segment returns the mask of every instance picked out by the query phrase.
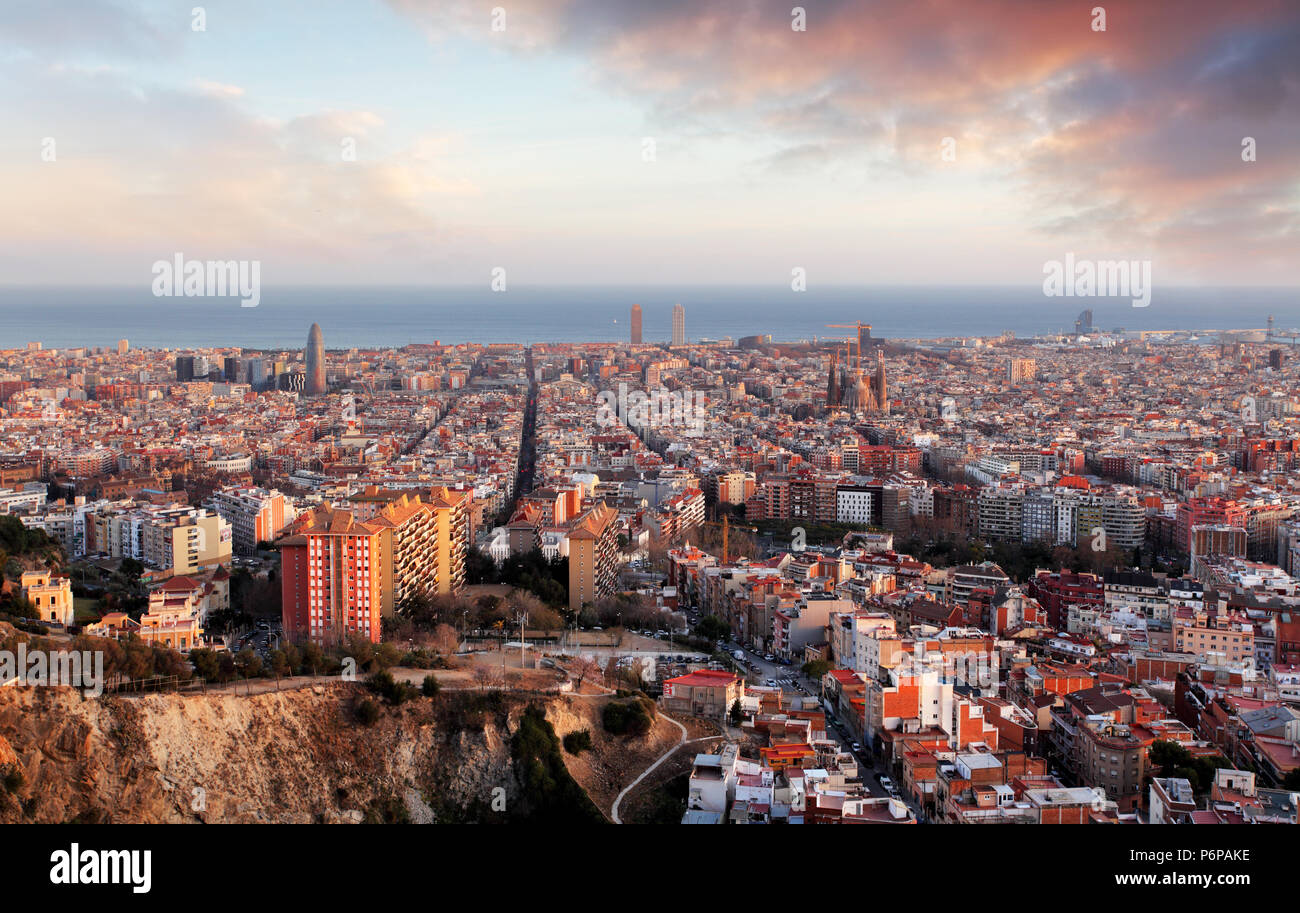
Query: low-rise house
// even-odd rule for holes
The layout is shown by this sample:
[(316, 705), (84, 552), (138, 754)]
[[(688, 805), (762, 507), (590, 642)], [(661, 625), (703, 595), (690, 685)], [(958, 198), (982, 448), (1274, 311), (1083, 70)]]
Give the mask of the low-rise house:
[(38, 612), (41, 621), (70, 627), (75, 621), (74, 603), (70, 578), (54, 575), (47, 571), (29, 571), (23, 573), (20, 581), (24, 598), (31, 602)]

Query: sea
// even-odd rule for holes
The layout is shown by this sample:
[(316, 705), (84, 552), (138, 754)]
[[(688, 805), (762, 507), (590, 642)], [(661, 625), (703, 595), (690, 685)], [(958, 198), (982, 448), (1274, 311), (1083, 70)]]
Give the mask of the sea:
[(1080, 313), (1089, 308), (1097, 331), (1178, 330), (1203, 332), (1202, 341), (1217, 341), (1216, 330), (1265, 328), (1271, 314), (1277, 331), (1300, 328), (1300, 288), (1156, 287), (1148, 307), (1136, 307), (1126, 298), (1047, 297), (1040, 286), (835, 286), (796, 291), (768, 286), (511, 286), (503, 292), (484, 287), (342, 286), (263, 286), (257, 307), (242, 307), (235, 297), (155, 297), (149, 287), (0, 286), (0, 350), (38, 342), (47, 348), (114, 346), (123, 337), (135, 348), (243, 347), (257, 349), (300, 348), (313, 321), (321, 324), (327, 349), (398, 347), (414, 343), (627, 341), (632, 304), (642, 305), (645, 342), (669, 342), (673, 304), (683, 304), (687, 341), (770, 335), (775, 342), (843, 338), (855, 331), (827, 325), (868, 323), (877, 338), (931, 339), (962, 336), (995, 336), (1008, 331), (1022, 337), (1073, 330)]

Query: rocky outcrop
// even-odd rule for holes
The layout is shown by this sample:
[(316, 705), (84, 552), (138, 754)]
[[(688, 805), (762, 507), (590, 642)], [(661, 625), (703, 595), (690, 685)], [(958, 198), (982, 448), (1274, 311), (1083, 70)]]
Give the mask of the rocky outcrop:
[(86, 699), (74, 689), (17, 687), (0, 690), (0, 823), (85, 821), (126, 822), (304, 822), (504, 820), (521, 792), (511, 753), (511, 737), (525, 702), (505, 696), (446, 691), (434, 702), (422, 698), (399, 707), (384, 707), (376, 723), (365, 727), (354, 717), (356, 703), (367, 697), (361, 686), (337, 684), (250, 696), (164, 694)]

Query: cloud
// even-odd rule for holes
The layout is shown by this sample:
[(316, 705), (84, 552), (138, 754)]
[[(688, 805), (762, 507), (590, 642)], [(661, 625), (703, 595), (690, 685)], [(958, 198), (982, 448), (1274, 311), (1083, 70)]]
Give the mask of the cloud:
[[(366, 269), (367, 264), (405, 264), (412, 269), (441, 259), (442, 226), (437, 213), (440, 198), (474, 192), (463, 179), (446, 179), (433, 137), (426, 137), (417, 151), (382, 149), (384, 120), (366, 110), (325, 110), (281, 122), (249, 113), (237, 88), (196, 81), (184, 89), (140, 88), (124, 74), (48, 70), (27, 77), (31, 93), (10, 124), (24, 124), (20, 132), (51, 136), (56, 141), (56, 160), (44, 161), (34, 139), (0, 171), (0, 192), (9, 214), (0, 226), (0, 247), (8, 247), (6, 274), (34, 266), (47, 275), (54, 269), (63, 281), (146, 281), (149, 263), (178, 251), (200, 258), (249, 258), (282, 265), (279, 275), (296, 274), (298, 282)], [(342, 156), (342, 138), (356, 137), (360, 151), (353, 161)], [(76, 252), (71, 269), (67, 263), (73, 238)], [(42, 118), (41, 133), (25, 126)]]
[[(643, 103), (653, 123), (680, 134), (764, 137), (780, 151), (756, 159), (759, 169), (825, 168), (856, 160), (880, 176), (938, 174), (940, 139), (957, 138), (958, 162), (970, 179), (1001, 187), (1024, 223), (1049, 238), (1158, 250), (1181, 268), (1240, 259), (1243, 273), (1300, 282), (1300, 258), (1286, 265), (1281, 248), (1296, 244), (1300, 163), (1300, 8), (1283, 0), (1190, 0), (1176, 4), (1109, 5), (1106, 32), (1093, 31), (1089, 4), (1001, 0), (973, 5), (961, 0), (806, 3), (807, 32), (791, 31), (791, 4), (764, 0), (527, 0), (509, 5), (510, 18), (501, 41), (534, 54), (543, 47), (589, 61), (593, 79)], [(390, 5), (446, 40), (449, 31), (480, 32), (488, 27), (480, 6), (421, 0), (390, 0)], [(1258, 138), (1259, 161), (1241, 161), (1244, 136)]]
[(238, 86), (201, 79), (196, 79), (193, 84), (202, 94), (213, 97), (228, 98), (235, 98), (245, 95), (245, 90)]
[[(20, 48), (25, 52), (45, 54), (89, 51), (103, 55), (135, 56), (146, 55), (171, 55), (175, 36), (167, 35), (167, 23), (153, 22), (130, 7), (110, 0), (63, 0), (53, 3), (42, 0), (6, 0), (0, 7), (0, 47)], [(172, 23), (176, 31), (189, 28), (187, 9)]]

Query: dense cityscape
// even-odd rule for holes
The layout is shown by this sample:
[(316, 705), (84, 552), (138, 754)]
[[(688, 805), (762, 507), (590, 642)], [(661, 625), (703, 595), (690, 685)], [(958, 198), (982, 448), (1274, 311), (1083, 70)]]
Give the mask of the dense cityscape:
[[(1294, 337), (1272, 327), (1204, 335), (1097, 328), (1086, 309), (1065, 336), (880, 339), (858, 320), (787, 343), (764, 336), (692, 341), (679, 303), (668, 342), (644, 339), (637, 305), (626, 344), (441, 345), (436, 341), (378, 350), (329, 347), (328, 330), (312, 324), (302, 351), (132, 349), (130, 343), (52, 351), (35, 342), (0, 353), (0, 507), (5, 528), (4, 644), (104, 652), (108, 693), (251, 694), (330, 686), (351, 689), (356, 728), (372, 727), (410, 700), (553, 700), (584, 708), (552, 715), (578, 793), (533, 800), (597, 819), (694, 823), (1296, 823), (1300, 775), (1300, 419)], [(188, 786), (143, 814), (151, 820), (305, 820), (377, 814), (333, 801), (283, 814), (226, 784), (243, 802), (190, 809)], [(44, 767), (0, 805), (5, 821), (117, 813), (102, 795), (59, 787)], [(410, 797), (382, 808), (383, 820), (439, 815)], [(15, 738), (8, 774), (24, 784), (21, 732)], [(183, 784), (196, 771), (174, 760), (161, 773)]]
[[(0, 198), (0, 842), (9, 888), (49, 895), (52, 906), (119, 897), (373, 907), (402, 890), (441, 901), (452, 881), (475, 902), (666, 902), (685, 872), (714, 875), (722, 904), (748, 888), (757, 854), (841, 871), (838, 843), (791, 844), (772, 826), (908, 825), (857, 832), (847, 883), (814, 894), (875, 906), (884, 892), (997, 885), (1025, 904), (1171, 903), (1182, 888), (1222, 907), (1293, 893), (1291, 832), (1247, 825), (1300, 825), (1300, 5), (1274, 0), (1078, 4), (1063, 0), (838, 0), (834, 3), (400, 0), (7, 1), (0, 3)], [(1002, 830), (997, 841), (970, 840), (965, 824), (1112, 826)], [(657, 870), (592, 890), (594, 869), (649, 869)], [(670, 828), (688, 853), (671, 853), (639, 824)], [(704, 844), (705, 826), (764, 825)], [(624, 834), (593, 853), (579, 835)]]

